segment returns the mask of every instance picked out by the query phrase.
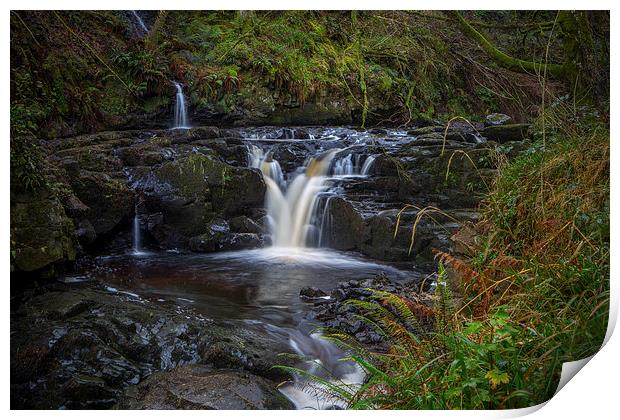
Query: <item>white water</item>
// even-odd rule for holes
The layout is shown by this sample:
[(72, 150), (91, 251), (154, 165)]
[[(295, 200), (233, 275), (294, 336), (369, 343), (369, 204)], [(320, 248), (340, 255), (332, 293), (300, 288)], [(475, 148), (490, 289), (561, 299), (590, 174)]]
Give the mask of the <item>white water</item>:
[(273, 159), (270, 152), (266, 153), (258, 147), (252, 145), (250, 148), (250, 166), (252, 167), (259, 168), (263, 174), (273, 180), (281, 188), (285, 187), (283, 173), (278, 161)]
[(141, 29), (143, 30), (145, 34), (149, 32), (149, 30), (139, 15), (135, 10), (133, 10), (131, 11)]
[[(341, 361), (346, 356), (334, 343), (327, 340), (315, 333), (308, 337), (300, 335), (291, 335), (289, 342), (294, 351), (308, 360), (304, 370), (311, 374), (322, 377), (329, 382), (352, 394), (356, 392), (364, 382), (366, 375), (363, 369), (357, 363)], [(290, 383), (279, 388), (280, 392), (293, 402), (297, 409), (328, 409), (332, 407), (346, 408), (346, 402), (333, 393), (326, 385), (304, 378), (298, 377), (294, 383)]]
[(371, 155), (367, 157), (362, 165), (360, 165), (361, 161), (361, 155), (357, 154), (355, 155), (349, 154), (344, 157), (335, 160), (331, 171), (334, 176), (342, 177), (353, 176), (367, 176), (371, 167), (375, 160), (375, 157)]
[(371, 168), (375, 161), (376, 157), (371, 155), (370, 155), (365, 160), (361, 170), (361, 175), (365, 176), (369, 175), (369, 172)]
[(311, 220), (316, 207), (318, 195), (328, 189), (327, 176), (331, 162), (338, 149), (333, 149), (318, 157), (310, 159), (305, 171), (296, 176), (284, 192), (282, 182), (279, 178), (282, 174), (276, 161), (267, 161), (261, 149), (254, 147), (249, 149), (251, 165), (260, 169), (263, 173), (267, 187), (266, 204), (272, 238), (272, 246), (286, 248), (302, 248), (306, 246), (309, 233), (315, 228), (311, 224)]
[(143, 253), (141, 249), (141, 239), (140, 222), (140, 218), (137, 211), (137, 205), (135, 215), (133, 221), (132, 231), (133, 247), (133, 255), (142, 255)]
[(176, 101), (174, 117), (174, 128), (179, 129), (185, 129), (190, 128), (187, 117), (187, 107), (185, 98), (183, 93), (182, 86), (177, 82), (173, 82), (176, 88)]

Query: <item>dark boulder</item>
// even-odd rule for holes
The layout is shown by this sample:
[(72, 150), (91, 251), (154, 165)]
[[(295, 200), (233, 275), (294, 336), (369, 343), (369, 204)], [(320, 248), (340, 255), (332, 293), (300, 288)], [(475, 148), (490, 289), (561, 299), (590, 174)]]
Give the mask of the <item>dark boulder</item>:
[(485, 128), (481, 131), (481, 134), (488, 139), (500, 143), (504, 143), (512, 141), (521, 141), (528, 137), (528, 131), (530, 127), (530, 124), (509, 124), (505, 125), (490, 126)]
[(228, 410), (287, 409), (292, 409), (293, 405), (278, 391), (275, 383), (247, 372), (226, 370), (214, 370), (204, 366), (196, 365), (181, 367), (168, 372), (157, 373), (135, 387), (130, 388), (115, 408), (120, 409), (211, 409)]
[(30, 272), (43, 269), (53, 264), (74, 260), (76, 255), (74, 236), (74, 225), (68, 217), (58, 199), (50, 191), (29, 195), (12, 194), (10, 206), (11, 262), (12, 270)]
[(260, 234), (265, 232), (262, 227), (258, 225), (255, 221), (246, 216), (239, 216), (233, 218), (228, 221), (230, 228), (231, 232), (238, 233), (249, 233)]
[(121, 224), (127, 222), (134, 213), (134, 195), (123, 180), (110, 177), (107, 173), (84, 171), (80, 172), (79, 176), (69, 180), (75, 194), (88, 209), (84, 213), (84, 217), (89, 220), (97, 235), (105, 235), (111, 232)]
[(327, 226), (323, 226), (326, 242), (329, 246), (339, 250), (349, 250), (356, 249), (360, 243), (364, 241), (365, 227), (364, 220), (351, 203), (340, 197), (331, 197), (327, 204), (327, 213), (329, 216), (329, 222)]

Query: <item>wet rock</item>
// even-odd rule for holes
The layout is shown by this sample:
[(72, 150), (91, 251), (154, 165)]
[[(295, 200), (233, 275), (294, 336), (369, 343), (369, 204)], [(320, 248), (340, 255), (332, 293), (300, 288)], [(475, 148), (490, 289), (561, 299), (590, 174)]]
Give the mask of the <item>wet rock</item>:
[(228, 251), (232, 251), (248, 249), (252, 249), (262, 247), (264, 243), (262, 236), (257, 234), (249, 233), (231, 233), (221, 244), (221, 250)]
[(253, 220), (246, 216), (239, 216), (229, 220), (229, 224), (231, 232), (238, 233), (250, 233), (259, 234), (264, 233), (262, 228)]
[(191, 238), (189, 244), (190, 249), (195, 252), (213, 252), (222, 248), (222, 243), (228, 239), (230, 229), (228, 223), (222, 219), (217, 219), (207, 224), (205, 233)]
[(426, 127), (422, 127), (414, 129), (408, 131), (407, 134), (411, 136), (417, 136), (426, 135), (432, 133), (439, 133), (443, 132), (445, 128), (441, 126), (424, 126)]
[(11, 228), (11, 260), (12, 270), (28, 272), (40, 270), (53, 264), (74, 260), (76, 254), (73, 231), (74, 227), (72, 221), (67, 217), (63, 208), (58, 199), (48, 191), (39, 193), (23, 195), (11, 194), (10, 212)]
[(76, 286), (53, 284), (11, 309), (11, 408), (108, 408), (114, 405), (127, 387), (137, 384), (155, 372), (203, 362), (221, 368), (242, 370), (279, 381), (289, 378), (287, 374), (271, 367), (291, 362), (280, 354), (289, 351), (286, 338), (278, 338), (231, 323), (217, 323), (171, 303), (152, 302), (112, 288), (103, 288), (96, 284)]
[(162, 152), (160, 144), (148, 143), (118, 149), (116, 152), (119, 157), (125, 166), (151, 166), (162, 163), (165, 159), (165, 156)]
[(312, 301), (318, 298), (324, 297), (328, 295), (327, 293), (315, 287), (305, 287), (301, 289), (300, 294), (300, 298), (303, 300)]
[(481, 131), (482, 135), (492, 141), (495, 141), (499, 143), (504, 143), (512, 141), (521, 141), (527, 138), (530, 124), (505, 124), (507, 125), (488, 126)]
[(376, 135), (386, 135), (388, 134), (386, 129), (380, 128), (373, 128), (368, 130), (368, 133)]
[(328, 202), (327, 214), (329, 215), (329, 224), (323, 226), (325, 237), (329, 246), (339, 250), (351, 250), (357, 248), (359, 244), (363, 241), (365, 229), (364, 220), (356, 210), (351, 203), (340, 197), (331, 197)]
[(93, 244), (97, 238), (97, 234), (91, 222), (87, 219), (83, 219), (78, 222), (78, 226), (75, 233), (77, 239), (81, 245), (86, 246)]
[(398, 167), (394, 159), (384, 155), (379, 155), (375, 160), (373, 167), (373, 173), (380, 176), (398, 176)]
[[(152, 214), (160, 213), (163, 219), (156, 227), (156, 231), (151, 232), (161, 246), (168, 248), (188, 245), (189, 238), (209, 233), (208, 224), (212, 218), (234, 216), (252, 212), (263, 205), (265, 189), (265, 184), (259, 171), (242, 167), (233, 167), (208, 156), (197, 154), (191, 154), (165, 163), (152, 171), (137, 175), (137, 185), (144, 190), (146, 212)], [(212, 245), (199, 245), (208, 249)], [(209, 238), (202, 238), (208, 242)]]
[(98, 236), (108, 234), (123, 223), (127, 223), (133, 214), (134, 210), (134, 195), (124, 182), (119, 179), (113, 178), (106, 174), (99, 172), (81, 171), (79, 177), (73, 178), (69, 181), (76, 195), (89, 209), (83, 213), (85, 217), (89, 220)]
[(204, 366), (186, 366), (167, 372), (155, 374), (139, 385), (128, 390), (116, 407), (120, 409), (239, 409), (292, 409), (293, 405), (276, 389), (276, 384), (263, 378), (244, 372), (224, 370), (214, 370)]
[(513, 119), (509, 116), (505, 114), (497, 113), (493, 113), (488, 115), (485, 117), (485, 125), (488, 126), (494, 126), (507, 124), (508, 122), (512, 120)]

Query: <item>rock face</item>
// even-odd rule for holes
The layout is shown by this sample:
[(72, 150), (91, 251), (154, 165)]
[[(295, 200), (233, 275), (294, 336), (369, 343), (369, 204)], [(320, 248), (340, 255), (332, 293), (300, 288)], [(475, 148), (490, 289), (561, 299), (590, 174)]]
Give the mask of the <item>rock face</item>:
[[(206, 319), (171, 302), (154, 302), (126, 293), (94, 284), (74, 286), (55, 284), (36, 291), (36, 295), (23, 295), (21, 303), (15, 301), (11, 314), (11, 407), (15, 409), (108, 408), (115, 404), (129, 386), (137, 384), (158, 371), (166, 371), (181, 366), (200, 363), (209, 364), (214, 369), (234, 369), (243, 373), (249, 390), (262, 390), (264, 406), (271, 405), (273, 384), (252, 375), (259, 375), (279, 381), (287, 377), (282, 372), (272, 369), (274, 365), (287, 363), (286, 358), (277, 355), (289, 351), (286, 343), (234, 324), (221, 324)], [(227, 377), (231, 388), (233, 379), (244, 377), (232, 375)], [(227, 403), (234, 404), (230, 395)]]
[(354, 209), (351, 203), (340, 197), (331, 197), (327, 205), (327, 211), (330, 217), (328, 226), (323, 226), (327, 234), (325, 239), (330, 246), (339, 250), (348, 250), (355, 249), (364, 241), (365, 229), (364, 221), (360, 214)]
[[(130, 235), (122, 235), (131, 227), (135, 213), (139, 213), (146, 247), (190, 249), (190, 239), (208, 234), (213, 220), (238, 218), (234, 232), (217, 238), (213, 244), (191, 247), (200, 252), (261, 246), (263, 230), (250, 219), (263, 216), (265, 185), (259, 170), (246, 167), (247, 148), (239, 142), (239, 133), (212, 127), (199, 127), (188, 130), (166, 130), (107, 132), (47, 142), (44, 146), (48, 152), (49, 183), (57, 186), (57, 192), (42, 195), (30, 194), (12, 195), (12, 234), (15, 238), (13, 265), (18, 272), (28, 272), (75, 259), (75, 253), (82, 254), (107, 247), (119, 250), (130, 247)], [(26, 213), (32, 213), (36, 218), (29, 223)]]
[[(31, 272), (47, 268), (51, 265), (75, 260), (76, 254), (73, 231), (74, 226), (70, 218), (66, 214), (59, 200), (49, 191), (33, 194), (12, 194), (10, 211), (11, 225), (11, 263), (14, 270), (25, 272)], [(48, 275), (53, 275), (53, 270), (48, 272)]]
[[(455, 121), (448, 127), (433, 125), (400, 132), (383, 128), (365, 132), (342, 128), (293, 127), (289, 128), (270, 127), (230, 129), (198, 127), (187, 130), (151, 130), (97, 133), (47, 142), (48, 162), (53, 168), (50, 181), (59, 191), (44, 198), (26, 196), (12, 200), (12, 234), (15, 238), (13, 268), (21, 272), (37, 270), (95, 251), (110, 250), (120, 252), (131, 248), (131, 233), (134, 217), (137, 213), (145, 249), (173, 249), (212, 252), (260, 247), (268, 242), (264, 203), (266, 186), (260, 170), (249, 167), (248, 148), (257, 143), (279, 162), (284, 172), (291, 174), (311, 156), (335, 148), (347, 150), (336, 155), (339, 160), (351, 154), (361, 163), (372, 155), (373, 161), (366, 178), (332, 181), (338, 193), (323, 202), (328, 206), (320, 238), (321, 244), (340, 250), (360, 251), (373, 258), (393, 260), (429, 259), (434, 246), (444, 247), (453, 231), (449, 217), (434, 228), (425, 217), (417, 226), (416, 243), (409, 253), (409, 242), (416, 212), (429, 206), (450, 212), (474, 208), (496, 172), (492, 149), (503, 150), (511, 156), (521, 150), (529, 126), (525, 124), (471, 125)], [(39, 221), (31, 226), (23, 216), (31, 206)], [(406, 205), (415, 205), (406, 210), (396, 230), (396, 213)], [(222, 230), (216, 228), (222, 224), (229, 226)], [(493, 121), (506, 121), (498, 116)]]
[(138, 385), (130, 388), (115, 408), (122, 409), (216, 409), (222, 410), (293, 409), (293, 405), (281, 394), (277, 391), (274, 383), (263, 378), (244, 372), (225, 370), (213, 370), (207, 367), (194, 365), (181, 367), (168, 372), (157, 373)]

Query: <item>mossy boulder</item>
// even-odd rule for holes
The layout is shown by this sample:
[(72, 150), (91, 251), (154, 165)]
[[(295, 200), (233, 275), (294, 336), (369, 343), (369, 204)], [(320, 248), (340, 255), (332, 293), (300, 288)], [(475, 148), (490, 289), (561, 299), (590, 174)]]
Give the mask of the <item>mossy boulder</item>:
[(151, 188), (144, 192), (146, 211), (151, 214), (158, 213), (162, 215), (161, 222), (157, 226), (158, 231), (156, 237), (162, 246), (187, 246), (190, 238), (195, 238), (190, 246), (197, 251), (208, 252), (219, 242), (201, 236), (210, 233), (210, 223), (217, 218), (225, 218), (254, 213), (256, 208), (261, 208), (264, 200), (265, 186), (262, 176), (258, 170), (242, 167), (235, 167), (222, 162), (210, 156), (197, 153), (193, 153), (164, 163), (145, 175)]
[(11, 258), (12, 270), (30, 272), (43, 269), (53, 264), (74, 260), (76, 255), (74, 236), (74, 227), (71, 220), (66, 214), (59, 200), (49, 192), (32, 195), (12, 195), (10, 208), (11, 228)]
[(111, 177), (107, 174), (99, 172), (84, 171), (79, 171), (79, 176), (70, 180), (71, 185), (76, 195), (88, 208), (84, 213), (84, 217), (89, 221), (97, 235), (106, 235), (112, 232), (120, 225), (128, 222), (134, 212), (134, 195), (123, 180)]
[(530, 127), (530, 124), (522, 123), (517, 124), (509, 124), (485, 127), (480, 133), (489, 140), (498, 142), (499, 143), (504, 143), (512, 141), (520, 141), (526, 139), (528, 136), (528, 131)]

